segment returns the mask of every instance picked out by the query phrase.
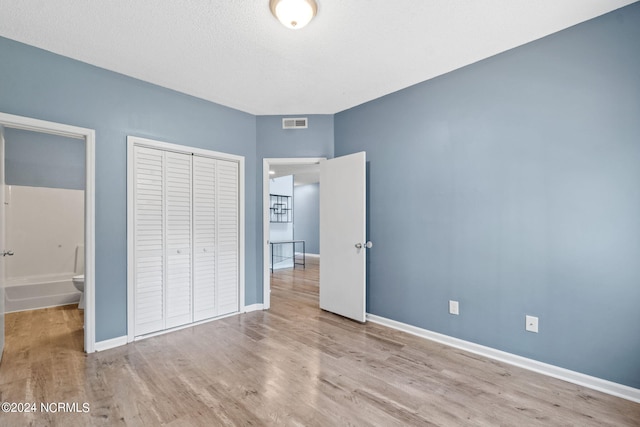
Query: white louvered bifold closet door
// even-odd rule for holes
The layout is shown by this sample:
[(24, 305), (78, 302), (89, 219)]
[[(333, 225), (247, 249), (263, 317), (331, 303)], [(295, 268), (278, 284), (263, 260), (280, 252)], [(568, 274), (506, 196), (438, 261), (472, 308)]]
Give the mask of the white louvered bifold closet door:
[(178, 326), (192, 322), (191, 263), (192, 230), (191, 225), (192, 209), (191, 169), (192, 155), (166, 152), (166, 173), (165, 177), (166, 199), (166, 244), (167, 264), (166, 287), (166, 328)]
[(164, 152), (157, 150), (139, 147), (134, 148), (134, 201), (135, 205), (134, 216), (134, 234), (135, 256), (134, 277), (135, 283), (134, 300), (135, 320), (135, 335), (142, 335), (164, 329), (164, 182)]
[(236, 162), (217, 160), (217, 188), (218, 192), (217, 199), (218, 204), (217, 215), (217, 315), (229, 314), (239, 310), (238, 280), (239, 262), (239, 224), (238, 187), (239, 183), (238, 172), (238, 166)]
[(193, 289), (194, 321), (199, 321), (217, 316), (215, 286), (216, 278), (216, 159), (193, 156), (193, 169), (194, 251)]
[(133, 233), (134, 239), (133, 262), (134, 336), (138, 337), (160, 331), (239, 311), (239, 181), (239, 163), (193, 154), (139, 146), (133, 146)]

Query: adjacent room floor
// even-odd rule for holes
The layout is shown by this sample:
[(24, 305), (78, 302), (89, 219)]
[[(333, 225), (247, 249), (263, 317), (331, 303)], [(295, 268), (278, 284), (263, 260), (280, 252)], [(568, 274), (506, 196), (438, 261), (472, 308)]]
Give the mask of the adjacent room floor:
[[(0, 402), (37, 403), (36, 413), (0, 413), (0, 426), (34, 425), (129, 425), (134, 426), (293, 425), (316, 426), (498, 425), (531, 426), (569, 425), (582, 426), (640, 426), (640, 404), (634, 403), (491, 360), (370, 323), (362, 325), (318, 309), (318, 265), (309, 263), (306, 269), (280, 271), (273, 274), (271, 310), (240, 315), (148, 339), (104, 352), (85, 355), (82, 349), (82, 317), (74, 306), (6, 315), (6, 350), (0, 369)], [(67, 403), (57, 412), (42, 413), (40, 404)]]

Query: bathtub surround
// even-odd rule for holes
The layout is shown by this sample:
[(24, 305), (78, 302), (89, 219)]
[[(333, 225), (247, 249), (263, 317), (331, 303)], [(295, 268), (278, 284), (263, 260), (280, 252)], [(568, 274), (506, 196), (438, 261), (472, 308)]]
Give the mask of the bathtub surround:
[(77, 249), (84, 246), (84, 191), (53, 188), (31, 187), (15, 185), (6, 185), (5, 191), (6, 233), (6, 245), (14, 251), (15, 255), (5, 260), (7, 281), (18, 282), (23, 278), (35, 278), (42, 276), (68, 275), (69, 280), (73, 275), (83, 273), (84, 265), (77, 265)]
[(6, 246), (12, 249), (16, 255), (5, 259), (6, 285), (6, 312), (41, 308), (78, 302), (80, 295), (71, 282), (73, 276), (84, 272), (84, 191), (64, 189), (5, 185)]
[(6, 313), (39, 309), (72, 304), (76, 304), (80, 301), (81, 294), (74, 286), (72, 280), (66, 275), (52, 275), (46, 276), (24, 278), (19, 281), (8, 280), (5, 284), (5, 293), (4, 300)]

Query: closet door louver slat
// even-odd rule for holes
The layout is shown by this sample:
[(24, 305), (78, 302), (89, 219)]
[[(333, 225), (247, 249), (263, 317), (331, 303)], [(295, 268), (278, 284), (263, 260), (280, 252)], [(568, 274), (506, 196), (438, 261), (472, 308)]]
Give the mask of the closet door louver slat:
[(166, 152), (166, 175), (165, 179), (166, 197), (166, 241), (167, 263), (166, 290), (166, 328), (178, 326), (192, 322), (191, 265), (191, 249), (192, 245), (191, 212), (192, 203), (191, 196), (191, 155)]
[(193, 198), (194, 220), (194, 278), (193, 282), (194, 304), (194, 322), (217, 316), (215, 290), (216, 274), (216, 160), (209, 158), (194, 156), (193, 161)]
[(134, 181), (134, 197), (136, 208), (134, 216), (135, 232), (134, 238), (135, 242), (135, 328), (136, 334), (141, 335), (164, 329), (164, 253), (163, 246), (164, 215), (163, 183), (164, 167), (163, 152), (158, 150), (136, 147), (134, 151), (135, 160)]
[(238, 163), (219, 160), (217, 164), (218, 213), (217, 230), (217, 240), (218, 246), (217, 255), (217, 315), (223, 315), (239, 311), (238, 278), (239, 254), (238, 217), (239, 213), (238, 204)]

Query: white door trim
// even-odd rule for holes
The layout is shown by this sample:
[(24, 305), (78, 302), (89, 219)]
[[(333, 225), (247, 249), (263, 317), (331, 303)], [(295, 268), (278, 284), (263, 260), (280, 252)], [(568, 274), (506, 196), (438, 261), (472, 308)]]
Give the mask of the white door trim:
[(0, 125), (9, 128), (31, 131), (79, 139), (83, 139), (85, 143), (85, 172), (86, 176), (85, 187), (85, 279), (84, 346), (85, 352), (90, 353), (95, 352), (95, 130), (91, 129), (15, 115), (0, 113)]
[[(241, 156), (204, 149), (159, 141), (128, 135), (127, 140), (127, 342), (135, 341), (134, 318), (134, 291), (133, 287), (134, 279), (134, 259), (133, 220), (134, 216), (133, 185), (134, 167), (133, 156), (134, 146), (146, 147), (187, 154), (195, 154), (206, 157), (237, 162), (238, 166), (239, 228), (239, 273), (239, 308), (238, 313), (243, 313), (245, 309), (245, 163), (245, 158)], [(192, 326), (203, 322), (197, 322), (187, 325)]]
[(322, 160), (326, 160), (326, 157), (316, 157), (314, 158), (264, 158), (263, 161), (263, 309), (266, 310), (270, 308), (270, 254), (269, 242), (270, 230), (269, 201), (269, 181), (270, 179), (269, 172), (271, 165), (310, 165), (317, 164)]

